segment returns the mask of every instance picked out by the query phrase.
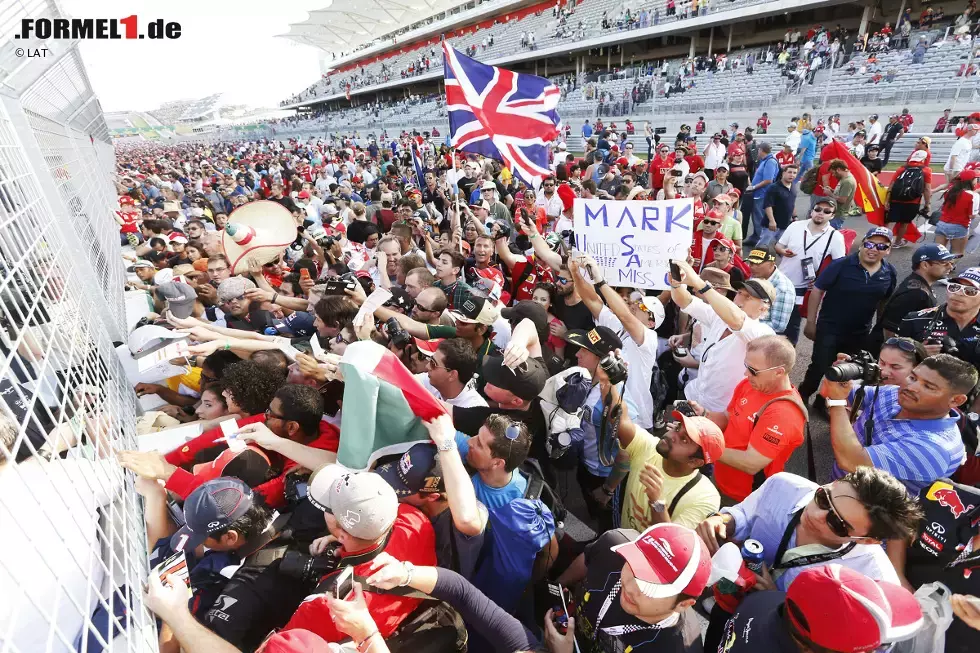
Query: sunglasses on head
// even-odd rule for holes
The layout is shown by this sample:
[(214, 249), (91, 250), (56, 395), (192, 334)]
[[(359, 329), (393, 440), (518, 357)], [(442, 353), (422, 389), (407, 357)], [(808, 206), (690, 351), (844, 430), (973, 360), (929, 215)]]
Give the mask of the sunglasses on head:
[(849, 534), (854, 528), (842, 518), (833, 503), (831, 492), (828, 488), (821, 486), (815, 491), (814, 500), (818, 508), (827, 513), (825, 519), (828, 527), (837, 537), (847, 538), (851, 536)]
[(880, 251), (887, 251), (892, 246), (888, 243), (877, 243), (870, 241), (864, 241), (862, 245), (864, 249), (870, 250), (874, 249)]
[(975, 297), (980, 293), (980, 289), (972, 286), (968, 286), (963, 284), (950, 282), (947, 286), (947, 292), (951, 294), (963, 294), (968, 297)]

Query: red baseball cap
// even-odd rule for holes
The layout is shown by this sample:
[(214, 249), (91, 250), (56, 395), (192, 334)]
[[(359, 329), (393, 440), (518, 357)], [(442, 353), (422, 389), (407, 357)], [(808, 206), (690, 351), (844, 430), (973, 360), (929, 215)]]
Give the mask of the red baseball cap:
[(641, 592), (649, 598), (665, 598), (680, 595), (699, 596), (706, 586), (711, 570), (711, 557), (703, 541), (692, 529), (674, 523), (660, 523), (647, 528), (636, 540), (611, 547), (611, 550), (622, 556), (629, 565)]
[(716, 209), (712, 209), (707, 212), (705, 217), (711, 219), (720, 221), (724, 219), (724, 214), (720, 210)]
[(705, 464), (711, 464), (719, 460), (725, 449), (725, 442), (724, 435), (720, 427), (708, 418), (699, 416), (693, 417), (688, 417), (677, 411), (673, 411), (672, 416), (682, 423), (688, 436), (702, 447)]
[(130, 206), (134, 204), (134, 200), (131, 196), (125, 195), (121, 195), (118, 200), (120, 206), (130, 205)]
[(965, 181), (969, 181), (974, 180), (980, 177), (980, 171), (973, 169), (965, 169), (960, 172), (958, 179)]
[(303, 190), (298, 193), (298, 198), (301, 199), (309, 199), (310, 195), (308, 191)]
[(423, 340), (417, 338), (413, 338), (419, 353), (428, 358), (433, 356), (439, 346), (443, 341), (443, 339)]
[(731, 239), (725, 238), (715, 238), (712, 243), (712, 247), (719, 245), (726, 247), (728, 249), (734, 254), (736, 250), (734, 243)]
[(922, 610), (913, 594), (898, 584), (873, 580), (858, 572), (838, 564), (829, 564), (809, 568), (796, 577), (787, 592), (786, 603), (790, 619), (796, 629), (815, 644), (835, 651), (859, 653), (873, 651), (882, 644), (907, 639), (916, 633), (923, 624)]
[(627, 158), (623, 157), (617, 159), (616, 164), (622, 167), (628, 167), (629, 163)]

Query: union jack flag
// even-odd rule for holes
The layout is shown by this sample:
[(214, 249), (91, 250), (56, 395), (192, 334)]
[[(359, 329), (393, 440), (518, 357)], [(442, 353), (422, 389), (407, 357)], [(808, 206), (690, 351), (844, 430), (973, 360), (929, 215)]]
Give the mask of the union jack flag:
[(411, 156), (417, 179), (418, 188), (422, 189), (425, 188), (424, 181), (424, 167), (420, 155), (417, 144), (414, 142), (411, 143)]
[(558, 135), (560, 122), (556, 109), (561, 90), (544, 78), (515, 72), (481, 63), (462, 54), (443, 42), (445, 81), (450, 128), (450, 144), (458, 150), (475, 153), (501, 161), (518, 177), (536, 188), (543, 177), (550, 176), (548, 145)]

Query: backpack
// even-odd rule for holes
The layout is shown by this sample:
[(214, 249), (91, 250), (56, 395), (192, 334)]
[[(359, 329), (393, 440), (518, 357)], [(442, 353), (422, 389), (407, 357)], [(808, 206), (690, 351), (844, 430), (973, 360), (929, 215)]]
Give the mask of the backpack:
[(799, 187), (802, 192), (809, 195), (813, 193), (817, 186), (819, 174), (819, 166), (814, 166), (808, 169), (800, 181)]
[(461, 616), (450, 606), (443, 602), (425, 601), (399, 625), (397, 631), (384, 641), (391, 653), (463, 653), (467, 651), (468, 633)]
[(489, 518), (485, 534), (485, 540), (472, 580), (472, 584), (503, 609), (514, 615), (524, 593), (531, 581), (534, 564), (538, 553), (549, 544), (555, 532), (555, 520), (551, 511), (542, 501), (521, 498), (489, 511)]
[(906, 167), (894, 180), (891, 188), (890, 199), (893, 201), (905, 202), (918, 200), (922, 197), (925, 185), (923, 169), (920, 167)]

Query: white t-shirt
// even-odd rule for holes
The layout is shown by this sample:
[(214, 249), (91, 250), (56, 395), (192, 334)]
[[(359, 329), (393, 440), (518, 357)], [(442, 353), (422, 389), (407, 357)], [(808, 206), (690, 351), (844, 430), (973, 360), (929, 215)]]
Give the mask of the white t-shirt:
[(543, 189), (537, 193), (536, 206), (543, 207), (548, 218), (555, 218), (562, 215), (564, 208), (563, 202), (557, 192), (553, 193), (550, 199), (544, 194)]
[(50, 650), (46, 648), (49, 633), (54, 623), (70, 642), (81, 632), (84, 622), (96, 607), (99, 597), (108, 602), (113, 580), (106, 575), (102, 560), (104, 543), (98, 536), (99, 508), (108, 506), (120, 493), (125, 472), (116, 463), (107, 459), (97, 461), (70, 458), (45, 462), (30, 459), (17, 468), (0, 468), (0, 522), (4, 534), (0, 542), (0, 556), (5, 562), (0, 567), (0, 632), (11, 641), (15, 650), (65, 652), (74, 650), (53, 636)]
[(623, 344), (622, 353), (629, 366), (629, 375), (625, 383), (625, 400), (635, 410), (636, 416), (634, 422), (645, 429), (652, 429), (654, 420), (653, 411), (653, 401), (650, 391), (653, 371), (656, 366), (658, 342), (656, 331), (646, 328), (643, 344), (639, 346), (625, 330), (620, 320), (607, 307), (603, 307), (596, 321), (597, 326), (605, 326), (620, 334)]
[(705, 148), (704, 166), (706, 169), (713, 170), (723, 163), (727, 151), (724, 145), (720, 143), (716, 145), (713, 141)]
[[(972, 149), (972, 143), (970, 139), (964, 136), (957, 139), (951, 149), (949, 157), (944, 167), (944, 171), (947, 173), (947, 177), (953, 176), (963, 170), (966, 165), (969, 161), (969, 156)], [(954, 166), (950, 166), (955, 156), (957, 161)]]
[(437, 389), (432, 385), (427, 373), (414, 374), (417, 380), (435, 397), (440, 400), (443, 400), (452, 405), (463, 408), (468, 407), (486, 407), (488, 405), (484, 398), (475, 390), (471, 383), (467, 384), (457, 397), (450, 399), (445, 399)]
[(745, 376), (744, 359), (748, 342), (760, 337), (775, 334), (772, 328), (754, 319), (746, 317), (740, 330), (721, 338), (730, 328), (707, 303), (698, 298), (693, 298), (692, 302), (682, 310), (702, 324), (705, 345), (697, 378), (686, 386), (684, 392), (687, 399), (696, 401), (708, 411), (725, 412), (736, 387)]
[(793, 152), (795, 154), (799, 147), (801, 139), (801, 134), (796, 130), (788, 133), (783, 143), (790, 145)]
[[(822, 261), (820, 259), (826, 248), (827, 256), (834, 260), (847, 255), (843, 236), (840, 232), (835, 230), (827, 222), (825, 231), (816, 236), (809, 228), (811, 220), (793, 222), (788, 226), (779, 240), (779, 244), (794, 252), (795, 256), (791, 257), (783, 256), (777, 268), (798, 288), (803, 288), (809, 285), (804, 275), (801, 262), (805, 257), (813, 258), (814, 271), (818, 272)], [(801, 296), (798, 302), (802, 302)]]
[(882, 125), (880, 121), (877, 121), (871, 125), (868, 132), (867, 144), (873, 144), (878, 143), (883, 131)]

